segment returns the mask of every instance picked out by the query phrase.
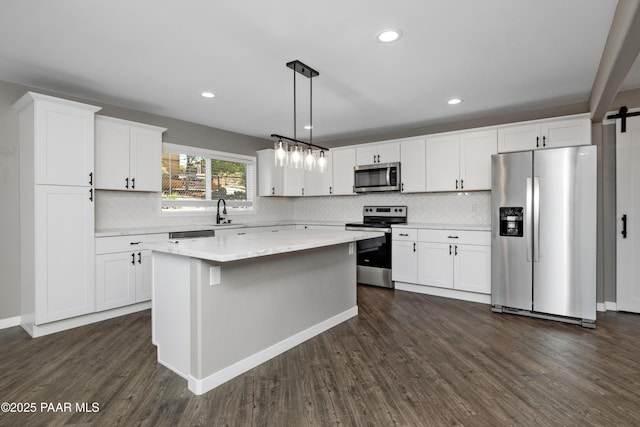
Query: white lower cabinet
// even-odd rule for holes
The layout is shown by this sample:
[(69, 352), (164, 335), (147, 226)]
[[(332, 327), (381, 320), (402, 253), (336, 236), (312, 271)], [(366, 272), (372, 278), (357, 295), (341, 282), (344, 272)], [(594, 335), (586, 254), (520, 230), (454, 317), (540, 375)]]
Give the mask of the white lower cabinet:
[(490, 277), (491, 254), (490, 247), (490, 231), (482, 231), (395, 228), (393, 228), (392, 241), (392, 280), (396, 282), (484, 294), (490, 294), (491, 288)]
[(168, 238), (167, 233), (158, 233), (154, 234), (106, 237), (96, 238), (96, 311), (112, 309), (145, 301), (151, 300), (152, 272), (152, 260), (151, 251), (144, 247), (145, 243), (164, 240)]

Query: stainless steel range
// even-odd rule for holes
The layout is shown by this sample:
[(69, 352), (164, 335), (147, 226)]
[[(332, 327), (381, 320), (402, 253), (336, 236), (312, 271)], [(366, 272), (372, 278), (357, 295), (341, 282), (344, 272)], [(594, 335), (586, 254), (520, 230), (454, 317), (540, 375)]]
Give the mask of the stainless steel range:
[(390, 288), (394, 287), (391, 277), (391, 225), (396, 224), (407, 224), (407, 206), (364, 206), (363, 211), (363, 222), (346, 224), (346, 230), (358, 230), (381, 231), (385, 233), (384, 237), (359, 241), (357, 245), (357, 283)]

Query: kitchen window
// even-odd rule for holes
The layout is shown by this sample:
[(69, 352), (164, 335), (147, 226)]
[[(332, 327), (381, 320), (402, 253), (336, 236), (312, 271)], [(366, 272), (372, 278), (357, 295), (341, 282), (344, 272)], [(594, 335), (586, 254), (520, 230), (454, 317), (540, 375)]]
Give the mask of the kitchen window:
[(256, 161), (255, 157), (216, 151), (167, 143), (163, 143), (162, 168), (162, 185), (161, 212), (169, 214), (180, 213), (198, 214), (209, 213), (216, 208), (219, 199), (225, 199), (227, 210), (231, 213), (253, 212), (254, 208), (255, 192), (255, 173)]

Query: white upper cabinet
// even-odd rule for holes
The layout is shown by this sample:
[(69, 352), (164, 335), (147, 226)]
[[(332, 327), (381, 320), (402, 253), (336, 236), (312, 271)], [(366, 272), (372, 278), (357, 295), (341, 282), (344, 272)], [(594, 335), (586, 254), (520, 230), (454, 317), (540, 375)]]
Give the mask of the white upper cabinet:
[(131, 191), (161, 191), (162, 137), (162, 133), (167, 129), (101, 116), (96, 116), (95, 124), (96, 168), (96, 188), (101, 189)]
[(497, 152), (496, 138), (497, 134), (495, 129), (432, 137), (426, 139), (426, 154), (427, 166), (426, 191), (487, 190), (491, 188), (491, 156)]
[(386, 142), (374, 144), (369, 144), (356, 148), (356, 159), (357, 165), (365, 165), (383, 163), (400, 162), (400, 143), (396, 141), (397, 142)]
[(401, 141), (400, 145), (401, 157), (401, 169), (400, 173), (401, 181), (401, 190), (403, 193), (422, 192), (426, 191), (426, 151), (425, 138), (420, 138)]
[(356, 148), (340, 148), (331, 150), (332, 154), (332, 167), (333, 183), (332, 194), (337, 195), (350, 195), (354, 194), (354, 167), (356, 163)]
[(498, 129), (498, 152), (523, 151), (570, 146), (591, 144), (591, 124), (588, 113), (568, 117), (544, 120), (531, 121), (502, 127)]
[(35, 161), (35, 184), (58, 185), (91, 186), (94, 172), (94, 113), (101, 108), (35, 93), (29, 91), (14, 105), (14, 109), (18, 111), (25, 110), (21, 124), (21, 135), (32, 135), (33, 145), (29, 147), (29, 152), (24, 154)]
[(426, 191), (444, 191), (457, 190), (459, 187), (459, 135), (445, 135), (447, 136), (428, 137), (426, 140), (426, 159), (427, 163), (426, 168), (427, 175), (426, 180)]
[(296, 169), (289, 167), (281, 167), (275, 165), (274, 154), (274, 149), (257, 150), (258, 160), (258, 164), (259, 196), (302, 196), (304, 191), (304, 168)]
[(460, 187), (464, 190), (487, 190), (491, 189), (491, 156), (497, 153), (497, 131), (494, 129), (490, 130), (460, 134)]
[(324, 172), (320, 172), (317, 170), (310, 171), (306, 170), (304, 172), (304, 196), (310, 196), (329, 195), (333, 194), (333, 181), (332, 170), (333, 166), (332, 161), (333, 154), (332, 151), (324, 152), (327, 163), (327, 167)]

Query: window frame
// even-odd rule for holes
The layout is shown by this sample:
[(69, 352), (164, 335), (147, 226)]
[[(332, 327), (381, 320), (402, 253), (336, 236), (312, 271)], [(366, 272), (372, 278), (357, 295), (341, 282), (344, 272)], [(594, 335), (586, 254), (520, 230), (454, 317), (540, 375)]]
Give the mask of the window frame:
[[(184, 145), (166, 142), (162, 142), (162, 153), (184, 154), (192, 156), (199, 156), (204, 158), (237, 163), (243, 163), (247, 165), (246, 175), (246, 187), (247, 201), (231, 200), (225, 199), (227, 210), (229, 214), (251, 214), (255, 213), (255, 203), (257, 195), (257, 186), (256, 182), (257, 168), (257, 158), (253, 156), (225, 152), (203, 148)], [(159, 211), (161, 216), (175, 216), (206, 215), (210, 214), (217, 209), (217, 205), (218, 199), (198, 200), (163, 200), (163, 194), (161, 190), (158, 199)], [(205, 209), (191, 210), (176, 210), (164, 209), (168, 206), (187, 207), (202, 207)], [(207, 162), (209, 166), (206, 171), (207, 177), (205, 182), (210, 183), (211, 171), (210, 162)], [(159, 171), (162, 175), (162, 166)], [(205, 193), (210, 195), (210, 190)]]

